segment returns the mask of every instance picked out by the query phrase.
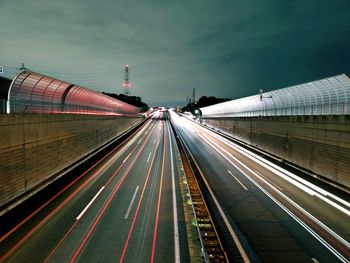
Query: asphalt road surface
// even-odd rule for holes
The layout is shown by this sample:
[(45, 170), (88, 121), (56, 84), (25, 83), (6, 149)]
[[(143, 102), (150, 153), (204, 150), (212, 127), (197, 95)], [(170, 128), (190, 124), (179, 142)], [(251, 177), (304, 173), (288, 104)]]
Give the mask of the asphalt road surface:
[[(179, 185), (179, 161), (174, 138), (166, 112), (158, 112), (148, 121), (129, 139), (104, 156), (70, 183), (56, 193), (7, 231), (0, 238), (0, 262), (190, 262), (190, 254), (184, 216), (183, 206)], [(171, 122), (190, 151), (196, 163), (217, 211), (225, 226), (217, 229), (235, 241), (246, 262), (346, 262), (350, 261), (350, 207), (349, 198), (340, 197), (295, 175), (188, 119), (170, 111)]]
[(159, 262), (181, 262), (190, 260), (178, 177), (177, 156), (174, 146), (175, 142), (170, 125), (166, 118), (166, 112), (159, 112), (126, 142), (121, 145), (111, 152), (46, 203), (35, 211), (14, 228), (1, 237), (0, 262)]
[(247, 150), (181, 115), (171, 112), (171, 121), (190, 151), (201, 172), (203, 179), (219, 209), (226, 227), (233, 234), (232, 239), (237, 238), (239, 242), (250, 261), (279, 262), (350, 262), (350, 206), (349, 199), (343, 199), (325, 190), (306, 181)]

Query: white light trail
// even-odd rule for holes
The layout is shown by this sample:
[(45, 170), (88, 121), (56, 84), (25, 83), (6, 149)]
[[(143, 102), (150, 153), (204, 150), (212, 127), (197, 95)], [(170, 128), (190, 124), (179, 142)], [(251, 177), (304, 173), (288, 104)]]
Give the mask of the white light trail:
[[(287, 208), (277, 200), (265, 189), (258, 183), (254, 180), (244, 171), (236, 164), (237, 163), (241, 165), (245, 169), (259, 178), (267, 184), (277, 193), (296, 208), (311, 219), (345, 246), (350, 248), (350, 244), (340, 236), (331, 229), (316, 218), (280, 191), (261, 176), (255, 172), (231, 154), (216, 143), (212, 141), (209, 141), (206, 137), (201, 136), (203, 140), (204, 140), (210, 145), (224, 158), (232, 165), (236, 168), (250, 180), (254, 184), (272, 200), (293, 218), (313, 236), (343, 262), (347, 262), (345, 258), (335, 249), (326, 241), (309, 226), (302, 221)], [(234, 163), (228, 156), (233, 159), (236, 163)]]
[(307, 181), (269, 161), (256, 154), (249, 151), (240, 146), (235, 144), (220, 136), (210, 131), (205, 129), (209, 133), (214, 137), (229, 146), (233, 148), (253, 161), (259, 164), (285, 180), (291, 183), (302, 190), (311, 195), (319, 197), (330, 205), (349, 216), (350, 216), (350, 210), (343, 207), (337, 204), (333, 201), (328, 199), (327, 197), (331, 198), (336, 201), (350, 208), (350, 203), (327, 191)]

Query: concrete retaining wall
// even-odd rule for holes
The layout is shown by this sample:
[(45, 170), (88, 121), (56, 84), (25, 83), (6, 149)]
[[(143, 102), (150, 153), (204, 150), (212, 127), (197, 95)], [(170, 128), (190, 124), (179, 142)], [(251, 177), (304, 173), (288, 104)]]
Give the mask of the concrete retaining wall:
[(112, 139), (135, 124), (142, 120), (139, 118), (125, 118), (110, 116), (72, 115), (28, 114), (14, 114), (10, 115), (0, 115), (0, 208), (15, 198), (32, 189), (45, 180), (46, 180), (65, 168)]
[(350, 116), (342, 115), (344, 116), (307, 116), (279, 117), (223, 118), (203, 119), (208, 124), (218, 128), (232, 135), (236, 138), (258, 148), (274, 155), (335, 183), (350, 189)]

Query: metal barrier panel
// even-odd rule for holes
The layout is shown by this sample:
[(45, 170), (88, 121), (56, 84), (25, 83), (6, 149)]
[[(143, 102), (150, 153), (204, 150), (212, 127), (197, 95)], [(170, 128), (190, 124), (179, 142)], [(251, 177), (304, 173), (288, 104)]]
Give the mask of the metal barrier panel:
[(61, 113), (88, 114), (109, 115), (114, 114), (114, 115), (137, 116), (141, 112), (139, 108), (128, 104), (98, 92), (47, 76), (37, 73), (28, 71), (24, 71), (16, 76), (10, 87), (8, 96), (10, 105), (9, 109), (10, 113), (52, 113), (50, 114)]
[(344, 74), (337, 76), (291, 87), (265, 93), (261, 95), (257, 95), (221, 103), (207, 107), (201, 108), (203, 118), (218, 116), (233, 116), (242, 117), (265, 116), (289, 116), (312, 115), (332, 115), (350, 114), (348, 103), (350, 99), (350, 79)]

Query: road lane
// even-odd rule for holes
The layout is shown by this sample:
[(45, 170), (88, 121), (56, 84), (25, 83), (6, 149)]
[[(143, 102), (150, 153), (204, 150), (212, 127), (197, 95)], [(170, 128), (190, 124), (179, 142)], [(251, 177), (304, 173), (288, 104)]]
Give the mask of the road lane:
[(68, 189), (54, 202), (56, 206), (47, 208), (43, 214), (39, 213), (4, 239), (1, 251), (1, 261), (25, 262), (36, 262), (40, 261), (53, 262), (71, 261), (128, 262), (135, 262), (152, 261), (156, 262), (188, 260), (188, 252), (186, 231), (185, 227), (178, 227), (174, 221), (178, 216), (179, 221), (184, 221), (181, 200), (174, 201), (174, 196), (181, 197), (178, 179), (171, 177), (178, 175), (177, 166), (173, 163), (178, 163), (177, 155), (170, 144), (175, 144), (171, 129), (168, 126), (165, 113), (160, 113), (160, 120), (152, 120), (146, 125), (124, 146), (89, 172), (79, 185)]
[(172, 140), (170, 133), (171, 128), (169, 122), (167, 122), (168, 126), (169, 147), (171, 167), (171, 185), (173, 205), (173, 212), (174, 232), (175, 258), (174, 263), (179, 263), (180, 261), (180, 254), (179, 235), (179, 229), (178, 218), (177, 205), (176, 188), (175, 179), (174, 162), (173, 147)]
[[(151, 133), (149, 133), (141, 147), (134, 155), (129, 155), (130, 157), (122, 162), (128, 167), (123, 173), (119, 180), (116, 182), (111, 181), (110, 187), (110, 191), (107, 192), (106, 198), (103, 204), (97, 206), (97, 208), (103, 207), (97, 212), (92, 211), (91, 216), (94, 218), (85, 218), (86, 225), (82, 222), (80, 226), (75, 228), (70, 238), (65, 241), (66, 245), (63, 243), (63, 248), (57, 251), (60, 259), (66, 255), (67, 255), (69, 259), (72, 253), (73, 257), (70, 260), (74, 262), (85, 249), (86, 251), (85, 247), (88, 243), (88, 241), (93, 244), (96, 242), (92, 241), (92, 242), (89, 241), (90, 237), (102, 227), (103, 231), (107, 231), (110, 233), (108, 228), (104, 227), (111, 224), (105, 225), (103, 221), (105, 216), (104, 214), (108, 212), (109, 206), (115, 201), (114, 199), (122, 187), (122, 185), (128, 182), (127, 180), (137, 159), (142, 155), (145, 146), (150, 137)], [(78, 241), (75, 236), (85, 232), (84, 229), (88, 229), (86, 234), (82, 236)], [(102, 253), (92, 253), (97, 254), (100, 259), (103, 258)], [(108, 248), (107, 242), (104, 242), (103, 247), (105, 250), (107, 246)], [(127, 201), (123, 201), (123, 208)], [(67, 253), (68, 249), (71, 250), (71, 253)], [(76, 244), (79, 244), (79, 247), (75, 247)], [(125, 210), (119, 212), (125, 213)], [(110, 255), (112, 252), (108, 253), (105, 253)], [(94, 244), (94, 249), (97, 247)], [(126, 197), (129, 199), (129, 196)]]
[[(257, 182), (259, 177), (266, 182), (264, 187), (273, 188), (274, 193), (283, 189), (283, 194), (318, 218), (337, 233), (343, 236), (343, 240), (349, 240), (350, 222), (348, 215), (336, 209), (323, 199), (304, 191), (285, 178), (277, 175), (275, 171), (248, 157), (231, 142), (223, 140), (219, 136), (195, 123), (173, 113), (170, 118), (191, 150), (205, 177), (224, 210), (232, 225), (237, 226), (242, 233), (241, 239), (249, 243), (247, 250), (251, 248), (255, 252), (250, 252), (251, 258), (258, 258), (269, 261), (301, 261), (310, 262), (311, 258), (332, 262), (340, 259), (335, 256), (309, 232), (287, 213), (258, 187)], [(347, 258), (348, 244), (338, 240), (338, 250), (346, 249), (341, 252)], [(241, 184), (226, 170), (229, 170), (248, 190), (244, 189)], [(318, 222), (316, 227), (321, 227)], [(346, 205), (342, 204), (347, 211)]]
[[(9, 244), (15, 243), (10, 250), (5, 255), (10, 254), (14, 252), (22, 257), (25, 257), (30, 260), (35, 250), (35, 257), (40, 258), (46, 253), (47, 249), (42, 249), (53, 243), (60, 238), (60, 232), (56, 230), (58, 225), (63, 229), (69, 229), (72, 220), (71, 217), (75, 218), (83, 209), (87, 202), (83, 200), (90, 200), (105, 182), (110, 179), (110, 175), (115, 172), (115, 168), (112, 164), (116, 161), (115, 166), (121, 168), (122, 161), (129, 154), (128, 150), (134, 150), (135, 138), (132, 138), (127, 144), (123, 146), (121, 150), (117, 152), (113, 152), (108, 160), (105, 160), (97, 166), (85, 173), (81, 180), (76, 182), (76, 185), (72, 185), (68, 188), (49, 205), (45, 211), (38, 214), (38, 218), (34, 218), (13, 235), (11, 239), (1, 243), (5, 244), (1, 248), (5, 247)], [(151, 124), (146, 124), (143, 130), (147, 130), (151, 128)], [(16, 241), (17, 235), (22, 235), (20, 241)], [(51, 231), (49, 229), (54, 230), (49, 235), (45, 235)], [(26, 249), (20, 247), (25, 243)], [(64, 212), (56, 216), (59, 211)], [(26, 242), (31, 238), (30, 242)], [(141, 136), (141, 133), (136, 136)], [(36, 239), (33, 243), (33, 238)], [(37, 233), (35, 237), (32, 236)], [(28, 233), (26, 231), (30, 229)], [(65, 214), (65, 216), (60, 215)]]

